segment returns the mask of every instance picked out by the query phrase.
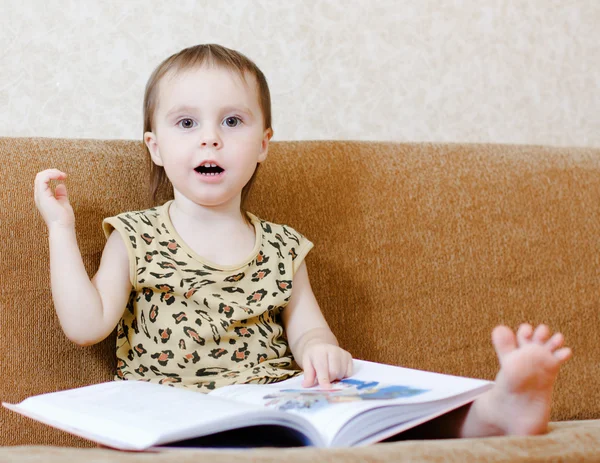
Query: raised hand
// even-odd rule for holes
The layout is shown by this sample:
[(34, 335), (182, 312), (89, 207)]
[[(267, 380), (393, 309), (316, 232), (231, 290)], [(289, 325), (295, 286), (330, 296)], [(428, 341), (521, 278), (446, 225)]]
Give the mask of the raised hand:
[(66, 180), (67, 174), (56, 169), (47, 169), (37, 174), (35, 179), (34, 188), (34, 196), (36, 206), (42, 215), (48, 228), (55, 226), (68, 227), (74, 226), (75, 220), (73, 210), (68, 199), (66, 186), (63, 184), (58, 184), (53, 192), (49, 184), (51, 180)]

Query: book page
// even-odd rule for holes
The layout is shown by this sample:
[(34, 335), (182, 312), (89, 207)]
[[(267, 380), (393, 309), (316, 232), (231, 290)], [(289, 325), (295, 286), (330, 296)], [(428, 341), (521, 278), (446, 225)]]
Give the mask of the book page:
[[(448, 400), (459, 397), (470, 391), (484, 390), (492, 386), (489, 381), (446, 375), (363, 361), (355, 359), (353, 376), (334, 383), (332, 389), (324, 390), (318, 387), (302, 388), (302, 377), (296, 377), (279, 383), (267, 385), (240, 385), (228, 386), (212, 392), (211, 394), (286, 412), (301, 415), (311, 422), (319, 431), (328, 445), (332, 444), (340, 431), (348, 424), (354, 433), (364, 432), (364, 437), (356, 436), (359, 441), (376, 432), (380, 425), (390, 426), (414, 420), (424, 414), (431, 414), (440, 408), (447, 407)], [(349, 423), (359, 415), (364, 415), (359, 422)], [(378, 410), (368, 415), (364, 412)]]
[(245, 403), (236, 403), (231, 400), (208, 396), (194, 391), (137, 381), (113, 381), (90, 386), (31, 397), (16, 405), (3, 404), (8, 408), (55, 427), (112, 447), (130, 450), (141, 450), (150, 446), (176, 440), (180, 440), (238, 427), (259, 424), (289, 424), (288, 417), (276, 411)]

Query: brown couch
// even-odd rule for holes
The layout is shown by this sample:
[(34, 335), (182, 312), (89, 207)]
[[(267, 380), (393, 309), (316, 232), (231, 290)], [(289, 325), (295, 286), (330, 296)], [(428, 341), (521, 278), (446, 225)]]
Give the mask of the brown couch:
[[(378, 444), (364, 448), (327, 450), (309, 449), (203, 450), (161, 455), (126, 453), (97, 448), (85, 441), (1, 409), (1, 461), (177, 462), (206, 461), (216, 462), (415, 461), (600, 461), (600, 210), (600, 149), (454, 144), (409, 144), (329, 141), (275, 142), (252, 193), (250, 210), (261, 217), (293, 226), (316, 243), (307, 260), (314, 291), (329, 322), (343, 346), (359, 358), (460, 375), (492, 379), (498, 367), (489, 337), (492, 327), (502, 322), (515, 328), (520, 321), (543, 322), (564, 333), (575, 354), (560, 373), (554, 396), (551, 431), (545, 436), (423, 441), (413, 440)], [(17, 402), (29, 395), (110, 380), (114, 371), (113, 336), (95, 347), (81, 348), (69, 342), (62, 333), (52, 305), (49, 282), (47, 232), (32, 200), (35, 173), (51, 166), (69, 173), (68, 185), (76, 216), (79, 242), (88, 271), (94, 273), (104, 244), (101, 219), (123, 211), (148, 207), (148, 165), (140, 141), (73, 140), (33, 138), (0, 138), (0, 234), (2, 238), (0, 266), (1, 401)]]

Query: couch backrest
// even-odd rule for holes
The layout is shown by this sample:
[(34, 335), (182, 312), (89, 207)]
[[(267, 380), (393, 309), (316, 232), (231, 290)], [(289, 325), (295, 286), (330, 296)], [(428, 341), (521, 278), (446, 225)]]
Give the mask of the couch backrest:
[[(519, 322), (545, 323), (563, 332), (575, 355), (560, 374), (554, 399), (553, 419), (600, 418), (600, 397), (596, 391), (600, 369), (599, 322), (600, 284), (600, 149), (551, 148), (524, 146), (304, 141), (274, 143), (251, 194), (249, 209), (262, 218), (291, 225), (316, 243), (306, 260), (313, 289), (330, 324), (343, 346), (359, 358), (454, 374), (492, 379), (498, 367), (490, 340), (491, 329), (500, 322), (515, 328)], [(79, 244), (90, 276), (96, 270), (104, 243), (100, 220), (123, 211), (149, 207), (147, 188), (149, 170), (141, 142), (116, 141), (0, 138), (0, 230), (2, 255), (0, 261), (1, 401), (16, 402), (30, 395), (112, 379), (114, 337), (94, 347), (82, 348), (72, 344), (63, 336), (52, 306), (49, 279), (47, 233), (33, 202), (33, 180), (38, 170), (57, 166), (69, 174), (67, 184), (76, 215)], [(1, 409), (2, 444), (87, 445), (77, 439)]]

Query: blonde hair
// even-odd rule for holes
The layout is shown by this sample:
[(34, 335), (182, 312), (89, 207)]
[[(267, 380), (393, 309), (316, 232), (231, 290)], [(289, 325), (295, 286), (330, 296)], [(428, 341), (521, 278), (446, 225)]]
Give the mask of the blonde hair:
[[(254, 76), (257, 82), (259, 97), (259, 103), (263, 116), (264, 129), (272, 129), (270, 92), (265, 76), (255, 63), (239, 52), (216, 44), (200, 44), (182, 50), (166, 59), (158, 65), (149, 78), (145, 88), (143, 108), (143, 127), (144, 133), (153, 131), (153, 121), (158, 102), (159, 85), (162, 78), (170, 71), (178, 72), (190, 69), (196, 69), (204, 65), (213, 65), (237, 72), (245, 82), (247, 74)], [(162, 194), (170, 195), (172, 186), (167, 178), (164, 168), (153, 163), (147, 147), (146, 148), (151, 170), (150, 195), (155, 205)], [(242, 190), (241, 203), (241, 211), (244, 216), (244, 206), (249, 192), (255, 180), (260, 163), (256, 168), (251, 178)]]

